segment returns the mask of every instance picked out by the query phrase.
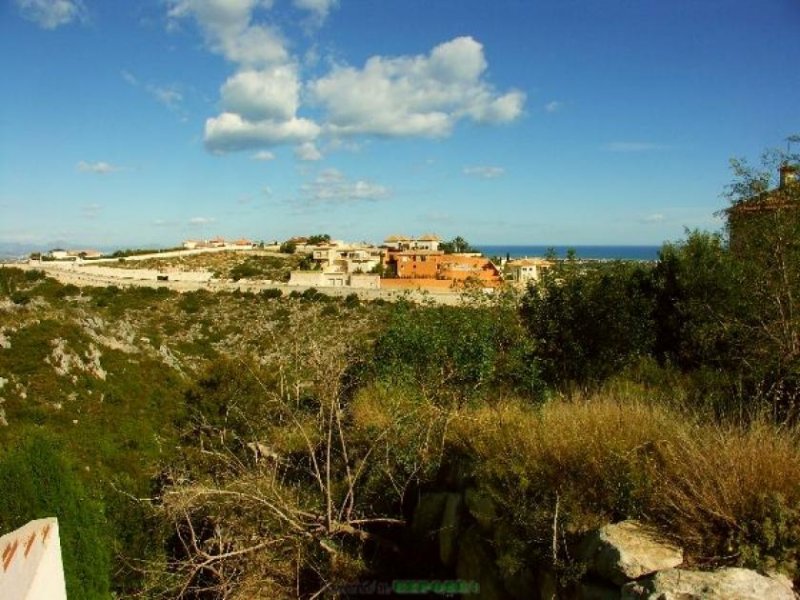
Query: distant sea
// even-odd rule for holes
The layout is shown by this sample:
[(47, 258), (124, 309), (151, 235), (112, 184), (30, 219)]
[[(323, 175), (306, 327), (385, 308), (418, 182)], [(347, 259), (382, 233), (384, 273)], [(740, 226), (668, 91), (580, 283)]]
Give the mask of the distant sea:
[(555, 250), (556, 256), (560, 258), (565, 258), (569, 249), (573, 249), (579, 259), (632, 260), (656, 260), (661, 246), (640, 246), (585, 245), (563, 246), (527, 245), (479, 245), (475, 247), (488, 257), (499, 256), (505, 258), (508, 254), (511, 258), (530, 257), (540, 257), (546, 255), (550, 249)]

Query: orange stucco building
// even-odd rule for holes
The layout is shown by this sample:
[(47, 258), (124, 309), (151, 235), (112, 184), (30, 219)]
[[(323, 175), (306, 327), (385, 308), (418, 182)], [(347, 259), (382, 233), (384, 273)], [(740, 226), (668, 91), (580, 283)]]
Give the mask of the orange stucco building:
[(423, 250), (410, 250), (388, 251), (385, 256), (385, 266), (397, 279), (402, 279), (450, 281), (454, 287), (461, 285), (468, 280), (479, 281), (484, 287), (493, 287), (500, 284), (502, 278), (499, 269), (489, 260), (484, 257), (472, 255), (448, 254), (438, 250)]

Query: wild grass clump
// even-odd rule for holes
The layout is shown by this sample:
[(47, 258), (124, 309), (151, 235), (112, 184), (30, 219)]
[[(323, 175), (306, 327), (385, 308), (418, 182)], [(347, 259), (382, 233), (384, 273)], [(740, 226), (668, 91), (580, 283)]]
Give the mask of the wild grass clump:
[[(561, 399), (536, 408), (513, 402), (477, 409), (452, 422), (450, 440), (471, 460), (477, 484), (503, 508), (499, 512), (515, 532), (513, 549), (498, 544), (498, 554), (503, 561), (503, 552), (528, 552), (555, 564), (569, 562), (571, 544), (587, 531), (605, 523), (634, 517), (654, 525), (685, 547), (690, 562), (706, 565), (733, 564), (762, 569), (779, 569), (795, 577), (800, 543), (800, 446), (797, 430), (777, 427), (762, 419), (745, 426), (715, 424), (671, 408), (602, 395), (586, 399)], [(516, 564), (514, 557), (504, 557), (509, 564)], [(518, 540), (530, 540), (520, 548)]]

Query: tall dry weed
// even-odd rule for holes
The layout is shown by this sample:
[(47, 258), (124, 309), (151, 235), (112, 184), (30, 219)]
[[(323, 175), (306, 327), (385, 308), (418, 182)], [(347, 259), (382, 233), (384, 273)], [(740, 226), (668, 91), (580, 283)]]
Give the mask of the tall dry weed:
[(540, 542), (552, 546), (554, 512), (558, 503), (566, 553), (568, 549), (567, 538), (577, 539), (586, 530), (606, 522), (635, 517), (651, 523), (686, 547), (692, 561), (703, 563), (728, 563), (795, 572), (800, 536), (800, 438), (796, 429), (775, 426), (763, 418), (745, 426), (719, 425), (677, 409), (604, 394), (557, 399), (538, 408), (512, 401), (463, 413), (451, 425), (450, 442), (473, 461), (476, 484), (502, 505), (513, 527), (521, 528), (533, 546)]

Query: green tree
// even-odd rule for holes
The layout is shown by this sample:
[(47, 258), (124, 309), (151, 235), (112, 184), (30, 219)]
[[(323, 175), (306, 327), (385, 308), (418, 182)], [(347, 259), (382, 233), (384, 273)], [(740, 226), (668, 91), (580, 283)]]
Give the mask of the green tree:
[(725, 192), (732, 206), (727, 212), (731, 249), (740, 269), (749, 313), (743, 324), (750, 343), (748, 360), (769, 384), (782, 389), (787, 383), (797, 391), (800, 375), (800, 183), (789, 181), (775, 187), (779, 164), (784, 170), (800, 164), (800, 155), (776, 150), (764, 152), (760, 167), (752, 167), (742, 160), (733, 160), (734, 181)]
[(574, 383), (583, 386), (598, 383), (617, 372), (640, 357), (651, 352), (654, 335), (652, 317), (652, 275), (647, 267), (631, 263), (617, 262), (599, 265), (583, 265), (575, 261), (566, 261), (550, 271), (536, 286), (529, 289), (523, 299), (522, 314), (532, 338), (537, 358), (541, 361), (544, 376), (549, 383), (559, 385)]
[(328, 234), (317, 234), (309, 237), (307, 241), (308, 245), (317, 245), (330, 243), (332, 237)]
[(461, 236), (457, 236), (448, 242), (442, 242), (439, 247), (446, 253), (468, 253), (477, 251)]
[(685, 241), (664, 244), (659, 254), (659, 259), (654, 271), (654, 297), (655, 354), (662, 362), (667, 361), (687, 370), (707, 366), (729, 369), (735, 368), (735, 356), (742, 352), (741, 324), (745, 307), (744, 291), (737, 263), (732, 258), (721, 235), (697, 231), (688, 232)]
[(281, 244), (279, 250), (281, 253), (290, 254), (294, 254), (297, 246), (295, 242), (290, 240)]

